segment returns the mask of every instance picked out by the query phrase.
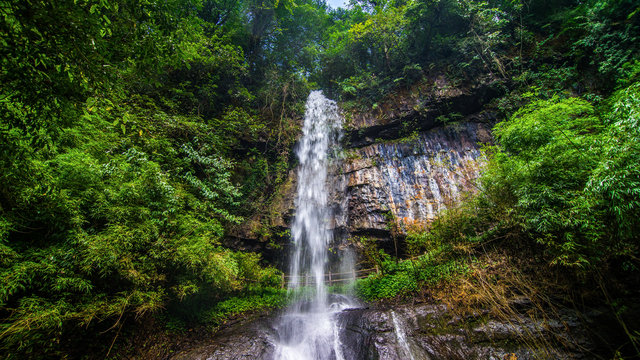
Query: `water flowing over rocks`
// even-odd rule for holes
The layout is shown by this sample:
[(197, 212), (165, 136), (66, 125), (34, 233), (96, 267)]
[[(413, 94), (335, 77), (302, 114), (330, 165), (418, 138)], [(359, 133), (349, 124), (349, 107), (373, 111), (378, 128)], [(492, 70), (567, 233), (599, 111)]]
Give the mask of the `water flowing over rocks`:
[(291, 234), (293, 242), (287, 280), (289, 291), (294, 294), (302, 290), (308, 294), (302, 294), (290, 304), (274, 325), (276, 332), (273, 342), (275, 346), (275, 360), (343, 360), (339, 338), (341, 330), (337, 325), (336, 316), (342, 309), (352, 306), (349, 297), (328, 296), (325, 273), (328, 263), (328, 251), (333, 239), (333, 231), (329, 225), (333, 216), (331, 209), (328, 205), (329, 191), (328, 183), (330, 154), (340, 150), (337, 141), (340, 137), (342, 120), (335, 102), (326, 98), (320, 91), (314, 91), (309, 95), (306, 106), (303, 135), (296, 151), (299, 160), (297, 189), (295, 205), (296, 209), (295, 217), (291, 229)]
[[(344, 360), (402, 360), (451, 359), (455, 360), (488, 359), (516, 359), (523, 360), (544, 358), (563, 359), (590, 359), (595, 358), (590, 352), (592, 345), (589, 338), (581, 326), (580, 316), (576, 312), (564, 309), (558, 312), (555, 319), (537, 322), (525, 317), (516, 317), (505, 320), (494, 319), (485, 311), (480, 310), (473, 316), (460, 316), (443, 305), (418, 304), (414, 305), (388, 306), (344, 310), (338, 314), (337, 321), (343, 329), (340, 336)], [(274, 358), (273, 338), (277, 335), (272, 323), (276, 315), (249, 320), (243, 320), (226, 328), (202, 345), (175, 355), (170, 358), (174, 360), (253, 359), (270, 360)], [(559, 338), (566, 340), (561, 344), (554, 342)], [(400, 327), (402, 334), (397, 333)]]
[[(475, 316), (460, 317), (443, 305), (420, 304), (399, 306), (392, 309), (358, 309), (346, 312), (342, 320), (346, 323), (347, 329), (343, 342), (354, 350), (351, 359), (381, 359), (398, 360), (411, 358), (416, 360), (435, 359), (524, 359), (546, 358), (563, 359), (590, 358), (583, 352), (590, 344), (588, 337), (579, 330), (578, 314), (568, 311), (562, 312), (556, 321), (546, 322), (535, 322), (527, 318), (514, 318), (506, 320), (490, 319), (486, 313), (480, 312)], [(560, 333), (567, 339), (567, 344), (553, 346), (552, 333), (556, 336)], [(398, 329), (402, 329), (407, 342), (401, 345)], [(401, 318), (401, 326), (394, 325)], [(527, 336), (526, 343), (522, 337)]]

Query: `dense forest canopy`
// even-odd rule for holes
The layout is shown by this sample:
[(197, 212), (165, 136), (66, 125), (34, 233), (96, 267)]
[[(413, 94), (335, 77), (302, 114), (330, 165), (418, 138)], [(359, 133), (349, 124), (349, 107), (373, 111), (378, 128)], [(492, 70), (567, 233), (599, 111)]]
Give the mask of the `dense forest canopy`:
[[(482, 79), (498, 84), (504, 94), (495, 105), (499, 120), (510, 119), (496, 127), (496, 146), (486, 151), (491, 158), (475, 208), (460, 232), (451, 236), (448, 226), (460, 227), (455, 217), (444, 218), (431, 235), (417, 235), (410, 239), (420, 252), (437, 236), (475, 238), (480, 233), (510, 233), (510, 238), (545, 244), (551, 263), (586, 271), (618, 258), (626, 271), (637, 272), (640, 205), (639, 88), (640, 5), (634, 0), (545, 1), (541, 0), (351, 0), (346, 8), (331, 8), (322, 0), (55, 0), (0, 0), (0, 349), (10, 358), (67, 356), (81, 331), (89, 337), (107, 333), (110, 338), (137, 318), (168, 313), (184, 321), (210, 321), (224, 316), (224, 301), (250, 299), (250, 306), (269, 305), (280, 300), (280, 272), (260, 259), (260, 255), (227, 248), (220, 242), (228, 228), (265, 209), (295, 161), (290, 152), (298, 134), (304, 100), (311, 89), (321, 88), (349, 109), (370, 108), (391, 93), (431, 80), (433, 74), (444, 74), (459, 86)], [(105, 351), (104, 340), (93, 345)]]

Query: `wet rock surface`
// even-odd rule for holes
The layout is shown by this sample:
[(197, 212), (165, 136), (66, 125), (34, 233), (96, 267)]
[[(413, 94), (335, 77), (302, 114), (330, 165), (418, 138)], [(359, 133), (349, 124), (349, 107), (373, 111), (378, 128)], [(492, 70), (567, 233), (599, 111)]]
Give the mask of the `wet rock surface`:
[(274, 352), (272, 324), (274, 320), (274, 316), (264, 316), (256, 318), (243, 319), (225, 327), (224, 329), (214, 335), (210, 340), (204, 341), (200, 344), (169, 357), (172, 360), (224, 360), (272, 359)]
[[(345, 310), (337, 315), (341, 330), (340, 340), (344, 358), (350, 360), (496, 359), (593, 359), (591, 342), (576, 312), (569, 310), (562, 310), (556, 313), (556, 317), (550, 320), (534, 320), (524, 316), (500, 320), (490, 317), (487, 312), (479, 311), (476, 315), (460, 317), (443, 305), (418, 304), (414, 305), (388, 306)], [(200, 345), (179, 353), (170, 358), (175, 360), (252, 359), (273, 360), (276, 317), (271, 316), (239, 321), (216, 334), (209, 340)]]
[[(453, 314), (444, 306), (422, 304), (413, 306), (401, 306), (394, 309), (359, 309), (344, 313), (344, 321), (346, 325), (343, 342), (346, 347), (354, 349), (351, 359), (407, 359), (407, 348), (410, 352), (410, 358), (417, 359), (533, 359), (542, 358), (565, 359), (585, 359), (596, 358), (589, 355), (590, 340), (579, 325), (577, 313), (569, 311), (560, 312), (558, 319), (550, 321), (534, 321), (525, 317), (516, 317), (503, 321), (488, 318), (486, 314), (480, 313), (476, 316), (462, 318)], [(400, 319), (400, 327), (405, 333), (406, 340), (404, 346), (399, 340), (398, 327), (394, 326), (393, 315)], [(369, 351), (366, 347), (359, 344), (369, 344)], [(565, 339), (561, 344), (557, 339)]]
[(491, 141), (489, 125), (481, 123), (465, 122), (438, 128), (399, 141), (378, 143), (349, 151), (340, 166), (336, 170), (335, 195), (336, 209), (341, 211), (336, 211), (336, 228), (342, 228), (351, 235), (378, 235), (382, 237), (388, 236), (390, 222), (402, 233), (412, 228), (420, 228), (432, 221), (442, 209), (458, 201), (463, 193), (475, 191), (475, 183), (484, 160), (480, 150), (483, 144)]

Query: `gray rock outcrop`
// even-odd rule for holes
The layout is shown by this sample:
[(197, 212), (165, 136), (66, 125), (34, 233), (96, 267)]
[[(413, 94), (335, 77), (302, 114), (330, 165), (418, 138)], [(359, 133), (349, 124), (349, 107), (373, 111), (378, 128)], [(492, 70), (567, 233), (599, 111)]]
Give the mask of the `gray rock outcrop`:
[[(485, 310), (474, 315), (460, 316), (443, 305), (418, 304), (393, 307), (365, 308), (346, 310), (337, 315), (342, 329), (340, 339), (344, 358), (350, 360), (416, 360), (439, 359), (456, 360), (493, 359), (497, 360), (560, 359), (588, 359), (597, 358), (589, 352), (592, 348), (590, 339), (584, 330), (578, 313), (567, 309), (557, 312), (554, 319), (537, 320), (524, 316), (516, 316), (506, 319), (491, 318)], [(273, 347), (275, 316), (240, 321), (226, 328), (202, 344), (174, 355), (171, 360), (230, 360), (249, 359), (272, 360), (274, 355)]]
[(438, 212), (458, 201), (464, 193), (475, 191), (475, 181), (479, 175), (484, 160), (480, 150), (483, 143), (491, 142), (490, 128), (484, 123), (464, 122), (436, 128), (424, 133), (396, 141), (375, 143), (361, 148), (347, 150), (346, 157), (335, 170), (336, 227), (343, 228), (351, 235), (373, 235), (388, 236), (391, 225), (403, 234), (409, 229), (421, 229), (436, 217)]

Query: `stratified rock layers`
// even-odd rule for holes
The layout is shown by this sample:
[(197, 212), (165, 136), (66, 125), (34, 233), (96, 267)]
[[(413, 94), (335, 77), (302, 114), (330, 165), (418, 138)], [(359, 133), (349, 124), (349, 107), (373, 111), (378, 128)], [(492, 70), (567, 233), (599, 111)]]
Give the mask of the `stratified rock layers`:
[[(330, 171), (329, 182), (333, 190), (331, 204), (335, 217), (332, 224), (336, 232), (335, 239), (340, 242), (358, 235), (373, 237), (383, 241), (398, 235), (402, 236), (412, 229), (421, 229), (434, 220), (441, 210), (461, 200), (466, 193), (473, 192), (484, 161), (481, 149), (483, 143), (491, 142), (491, 124), (496, 121), (495, 109), (487, 105), (502, 92), (499, 83), (489, 78), (470, 84), (455, 86), (442, 75), (408, 89), (399, 89), (368, 110), (350, 110), (345, 113), (345, 127), (342, 148), (347, 149), (343, 154), (336, 154)], [(225, 245), (235, 249), (260, 252), (272, 263), (284, 264), (281, 248), (286, 248), (290, 242), (287, 233), (295, 212), (294, 196), (297, 183), (294, 170), (271, 198), (267, 208), (227, 233)]]
[(338, 215), (335, 226), (352, 235), (387, 235), (392, 227), (402, 233), (413, 228), (420, 228), (432, 221), (442, 209), (458, 201), (463, 194), (474, 191), (476, 185), (475, 181), (479, 175), (484, 160), (481, 151), (482, 144), (491, 141), (489, 127), (482, 123), (467, 122), (453, 124), (410, 136), (396, 141), (376, 143), (360, 148), (349, 150), (341, 163), (336, 164), (335, 203)]

